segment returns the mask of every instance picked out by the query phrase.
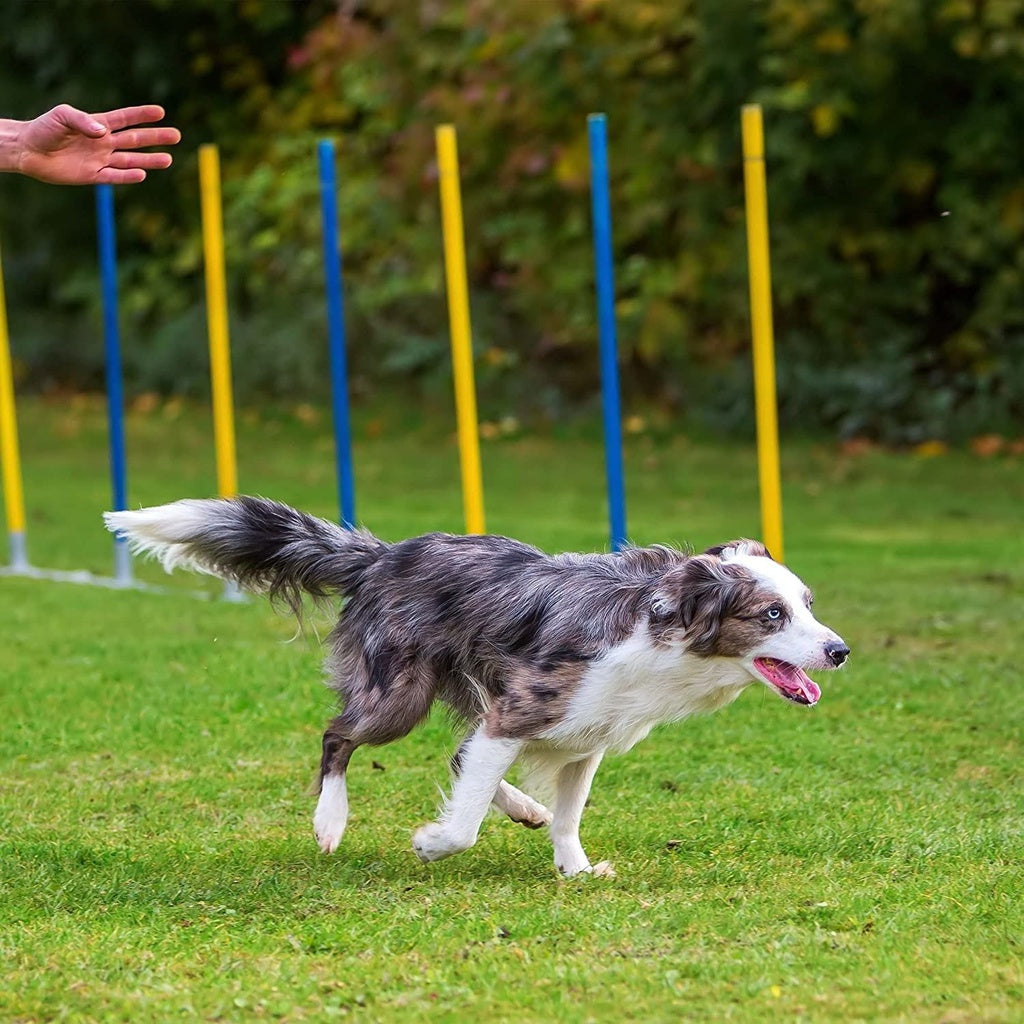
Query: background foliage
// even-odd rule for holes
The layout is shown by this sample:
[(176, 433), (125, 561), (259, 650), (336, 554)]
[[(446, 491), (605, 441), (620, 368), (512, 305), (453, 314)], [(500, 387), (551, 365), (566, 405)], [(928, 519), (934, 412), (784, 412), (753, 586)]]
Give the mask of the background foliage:
[[(602, 109), (609, 115), (621, 357), (631, 406), (654, 403), (720, 427), (749, 427), (748, 327), (739, 107), (752, 100), (765, 106), (781, 412), (784, 424), (898, 441), (1012, 430), (1024, 412), (1024, 176), (1015, 128), (1024, 118), (1024, 4), (1015, 0), (556, 0), (276, 2), (9, 0), (0, 41), (0, 94), (6, 115), (29, 117), (62, 100), (92, 109), (155, 99), (185, 133), (173, 170), (118, 194), (126, 363), (132, 387), (201, 393), (206, 372), (195, 150), (212, 139), (222, 147), (237, 387), (243, 399), (324, 395), (326, 364), (314, 139), (337, 138), (348, 317), (357, 395), (398, 388), (420, 395), (447, 392), (447, 334), (433, 142), (433, 125), (450, 120), (458, 126), (483, 415), (564, 416), (595, 401), (596, 371), (585, 114)], [(0, 182), (0, 221), (16, 354), (25, 386), (94, 385), (101, 379), (91, 195), (7, 177)]]

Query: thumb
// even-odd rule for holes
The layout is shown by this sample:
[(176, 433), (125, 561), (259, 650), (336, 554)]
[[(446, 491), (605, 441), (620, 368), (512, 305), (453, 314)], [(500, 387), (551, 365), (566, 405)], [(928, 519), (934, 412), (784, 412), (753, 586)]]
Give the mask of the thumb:
[(56, 108), (55, 112), (65, 125), (81, 133), (95, 137), (99, 137), (107, 133), (107, 126), (93, 116), (68, 105), (64, 104)]

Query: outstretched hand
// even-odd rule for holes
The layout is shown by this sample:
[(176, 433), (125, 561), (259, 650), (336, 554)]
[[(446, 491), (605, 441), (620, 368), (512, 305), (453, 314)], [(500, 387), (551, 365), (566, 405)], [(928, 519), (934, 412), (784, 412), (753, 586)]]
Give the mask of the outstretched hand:
[(30, 121), (22, 123), (18, 132), (18, 162), (15, 170), (45, 182), (59, 184), (126, 184), (144, 181), (148, 170), (163, 169), (172, 164), (171, 154), (164, 152), (139, 152), (146, 147), (175, 145), (180, 139), (180, 131), (171, 127), (137, 127), (159, 121), (166, 115), (164, 109), (157, 105), (135, 106), (89, 115), (64, 103)]

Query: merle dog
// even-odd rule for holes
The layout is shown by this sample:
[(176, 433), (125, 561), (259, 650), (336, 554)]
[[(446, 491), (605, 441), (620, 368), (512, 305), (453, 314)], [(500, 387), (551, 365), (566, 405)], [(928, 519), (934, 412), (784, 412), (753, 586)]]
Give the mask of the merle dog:
[[(262, 498), (241, 497), (227, 500), (184, 500), (163, 506), (105, 514), (108, 527), (127, 538), (133, 549), (158, 555), (167, 569), (180, 565), (216, 575), (284, 602), (299, 614), (304, 594), (343, 599), (342, 613), (328, 640), (328, 681), (341, 697), (342, 711), (325, 730), (314, 829), (320, 848), (333, 853), (342, 839), (348, 816), (346, 770), (358, 746), (384, 744), (405, 735), (425, 718), (435, 699), (444, 702), (469, 728), (452, 761), (453, 788), (438, 820), (415, 831), (412, 847), (423, 861), (437, 860), (473, 846), (489, 804), (530, 827), (549, 825), (556, 866), (566, 876), (594, 870), (579, 841), (579, 819), (603, 753), (630, 749), (657, 724), (724, 707), (755, 679), (795, 704), (816, 704), (821, 691), (803, 670), (839, 668), (850, 652), (840, 637), (812, 615), (810, 590), (758, 543), (742, 539), (693, 555), (665, 546), (629, 549), (613, 554), (548, 554), (506, 537), (431, 534), (391, 544)], [(553, 781), (554, 801), (551, 811), (503, 779), (519, 758)]]

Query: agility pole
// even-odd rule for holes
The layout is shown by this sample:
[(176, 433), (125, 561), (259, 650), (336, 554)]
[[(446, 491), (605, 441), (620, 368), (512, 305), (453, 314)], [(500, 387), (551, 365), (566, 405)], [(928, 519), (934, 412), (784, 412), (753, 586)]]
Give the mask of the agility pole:
[[(199, 162), (202, 230), (203, 234), (212, 399), (218, 494), (224, 499), (238, 494), (236, 449), (227, 302), (227, 293), (223, 233), (219, 151), (215, 144), (205, 144), (199, 147)], [(236, 601), (242, 594), (235, 584), (227, 583), (224, 592), (225, 598)]]
[(465, 523), (467, 534), (481, 534), (485, 532), (484, 506), (467, 282), (464, 234), (455, 127), (450, 124), (436, 127), (436, 140), (451, 341)]
[(784, 561), (782, 506), (771, 288), (763, 124), (761, 106), (750, 103), (742, 108), (742, 128), (751, 315), (760, 497), (763, 540), (775, 559)]
[[(127, 467), (124, 422), (123, 381), (119, 321), (116, 240), (113, 187), (109, 185), (97, 185), (95, 190), (98, 231), (98, 242), (102, 296), (109, 453), (113, 508), (119, 510), (127, 509)], [(130, 586), (132, 582), (131, 556), (125, 539), (114, 536), (114, 579), (121, 585)]]
[(627, 545), (626, 519), (616, 325), (606, 121), (605, 114), (592, 114), (587, 117), (590, 154), (592, 213), (602, 396), (605, 461), (610, 527), (610, 542), (613, 550), (620, 550)]
[[(129, 556), (125, 542), (115, 542), (115, 568), (121, 571), (114, 577), (97, 576), (86, 570), (61, 570), (40, 568), (29, 563), (27, 552), (26, 518), (16, 421), (16, 413), (2, 268), (0, 268), (0, 463), (2, 470), (4, 500), (10, 543), (10, 564), (0, 567), (0, 576), (25, 576), (35, 579), (116, 588), (128, 587), (160, 593), (164, 589), (132, 581)], [(115, 492), (123, 487), (124, 477), (122, 473), (120, 486), (115, 482)]]
[(16, 410), (2, 265), (0, 259), (0, 459), (2, 463), (3, 490), (9, 542), (9, 569), (15, 573), (24, 572), (29, 569), (26, 532), (26, 519), (17, 427)]
[(355, 527), (355, 491), (349, 409), (344, 308), (342, 281), (342, 260), (339, 236), (335, 151), (333, 141), (321, 140), (318, 144), (319, 175), (326, 296), (328, 339), (331, 376), (331, 392), (340, 521), (348, 529)]

